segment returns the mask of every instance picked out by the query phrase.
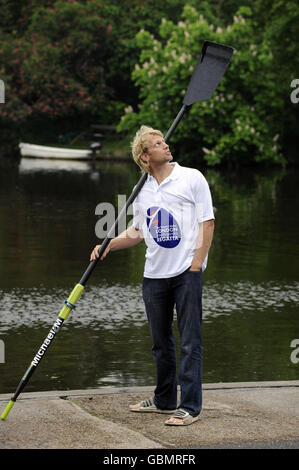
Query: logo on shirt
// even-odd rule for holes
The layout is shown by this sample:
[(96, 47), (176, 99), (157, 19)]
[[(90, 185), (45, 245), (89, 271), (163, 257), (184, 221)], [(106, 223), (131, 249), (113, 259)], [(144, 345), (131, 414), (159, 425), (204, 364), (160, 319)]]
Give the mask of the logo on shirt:
[(149, 231), (155, 241), (160, 247), (169, 248), (173, 248), (177, 246), (180, 242), (181, 238), (181, 232), (178, 224), (173, 215), (164, 209), (154, 206), (147, 209), (147, 216), (146, 220)]

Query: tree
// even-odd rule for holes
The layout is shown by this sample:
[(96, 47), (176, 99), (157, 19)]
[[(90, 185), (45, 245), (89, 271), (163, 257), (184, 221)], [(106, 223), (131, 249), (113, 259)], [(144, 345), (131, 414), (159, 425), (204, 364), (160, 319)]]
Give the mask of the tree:
[(179, 109), (199, 53), (200, 47), (206, 39), (233, 46), (235, 50), (229, 70), (221, 81), (217, 90), (209, 101), (194, 104), (172, 139), (180, 153), (188, 153), (189, 159), (199, 155), (210, 165), (215, 165), (221, 162), (239, 164), (266, 161), (273, 163), (284, 164), (285, 160), (282, 154), (279, 139), (282, 123), (278, 116), (283, 106), (282, 96), (276, 94), (277, 77), (271, 45), (263, 35), (256, 35), (252, 10), (248, 7), (241, 7), (236, 13), (231, 24), (224, 26), (223, 21), (215, 19), (215, 24), (209, 22), (199, 9), (186, 5), (183, 11), (181, 20), (176, 24), (163, 18), (160, 28), (160, 38), (142, 30), (137, 37), (137, 43), (141, 49), (140, 60), (132, 75), (136, 85), (140, 87), (140, 109), (128, 108), (119, 125), (119, 130), (127, 130), (133, 132), (141, 124), (153, 124), (157, 127), (166, 130)]
[(95, 12), (94, 6), (90, 4), (84, 5), (78, 2), (66, 2), (59, 0), (50, 8), (40, 7), (35, 9), (25, 35), (6, 43), (0, 52), (3, 66), (1, 72), (6, 84), (8, 99), (2, 116), (12, 121), (23, 121), (29, 116), (47, 115), (52, 118), (63, 117), (89, 113), (95, 114), (100, 113), (102, 104), (108, 92), (105, 80), (104, 64), (106, 52), (109, 48), (109, 31), (99, 12)]
[(239, 8), (239, 0), (201, 2), (189, 0), (186, 6), (184, 0), (68, 0), (0, 0), (1, 13), (0, 26), (0, 78), (5, 82), (6, 102), (0, 109), (1, 128), (24, 134), (31, 127), (33, 136), (44, 136), (49, 128), (71, 130), (88, 127), (90, 123), (117, 124), (126, 109), (126, 114), (118, 128), (134, 132), (139, 123), (155, 123), (166, 130), (181, 106), (183, 95), (205, 39), (232, 45), (236, 50), (229, 69), (211, 100), (193, 106), (172, 139), (179, 151), (198, 157), (198, 152), (211, 166), (225, 161), (241, 164), (261, 161), (282, 163), (288, 158), (287, 149), (293, 147), (294, 162), (297, 157), (297, 108), (290, 100), (292, 78), (299, 78), (297, 27), (299, 19), (299, 6), (293, 1), (285, 3), (280, 0), (242, 0), (243, 7)]
[(36, 0), (28, 0), (13, 10), (10, 3), (2, 0), (5, 7), (6, 28), (2, 30), (2, 45), (0, 51), (0, 76), (6, 83), (7, 99), (5, 109), (0, 110), (2, 119), (6, 123), (23, 123), (27, 120), (38, 122), (44, 118), (53, 121), (67, 119), (77, 121), (79, 115), (81, 122), (96, 119), (107, 124), (116, 123), (119, 119), (128, 99), (137, 100), (136, 92), (129, 77), (132, 65), (137, 59), (138, 51), (135, 44), (135, 37), (141, 24), (153, 31), (157, 29), (162, 8), (167, 12), (174, 11), (180, 0), (167, 0), (163, 2), (136, 0), (124, 1), (120, 4), (115, 0), (55, 0), (44, 0), (40, 3)]

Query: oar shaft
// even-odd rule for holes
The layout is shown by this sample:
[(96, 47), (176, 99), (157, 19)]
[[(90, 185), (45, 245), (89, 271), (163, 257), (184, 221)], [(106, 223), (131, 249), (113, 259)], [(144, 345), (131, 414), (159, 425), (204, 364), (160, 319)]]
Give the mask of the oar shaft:
[(30, 379), (37, 367), (39, 363), (44, 356), (51, 343), (64, 321), (62, 318), (58, 317), (49, 332), (47, 336), (38, 350), (31, 363), (24, 375), (20, 381), (18, 386), (15, 392), (7, 406), (1, 416), (1, 419), (4, 421), (17, 399), (20, 394)]
[(165, 136), (164, 140), (167, 142), (169, 141), (170, 137), (174, 131), (181, 120), (188, 106), (184, 104), (180, 110), (178, 114), (172, 124)]
[(64, 322), (68, 317), (72, 309), (75, 308), (75, 304), (81, 295), (84, 289), (84, 286), (77, 284), (65, 302), (58, 316), (48, 334), (44, 340), (40, 347), (36, 353), (30, 365), (26, 371), (24, 375), (20, 381), (18, 386), (14, 394), (1, 416), (1, 419), (4, 421), (14, 404), (33, 374), (55, 337)]

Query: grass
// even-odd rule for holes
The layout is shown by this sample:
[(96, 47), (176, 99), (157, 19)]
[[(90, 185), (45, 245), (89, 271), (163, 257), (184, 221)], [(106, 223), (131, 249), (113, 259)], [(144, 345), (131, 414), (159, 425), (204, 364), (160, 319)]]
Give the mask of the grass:
[(126, 159), (131, 157), (130, 140), (129, 136), (116, 136), (113, 138), (105, 137), (101, 138), (97, 137), (93, 138), (92, 137), (88, 138), (86, 136), (78, 137), (70, 141), (63, 144), (61, 143), (49, 143), (43, 144), (51, 146), (63, 148), (84, 149), (88, 149), (92, 142), (100, 142), (102, 146), (100, 153), (104, 156), (109, 156)]

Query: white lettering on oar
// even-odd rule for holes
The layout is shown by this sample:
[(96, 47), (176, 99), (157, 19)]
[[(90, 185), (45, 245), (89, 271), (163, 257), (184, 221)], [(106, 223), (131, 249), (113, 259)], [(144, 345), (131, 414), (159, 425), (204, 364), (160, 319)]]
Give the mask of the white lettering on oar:
[(59, 318), (58, 317), (54, 324), (47, 336), (42, 345), (35, 356), (32, 362), (32, 365), (37, 366), (44, 354), (47, 349), (51, 343), (57, 332), (63, 322), (63, 320)]

